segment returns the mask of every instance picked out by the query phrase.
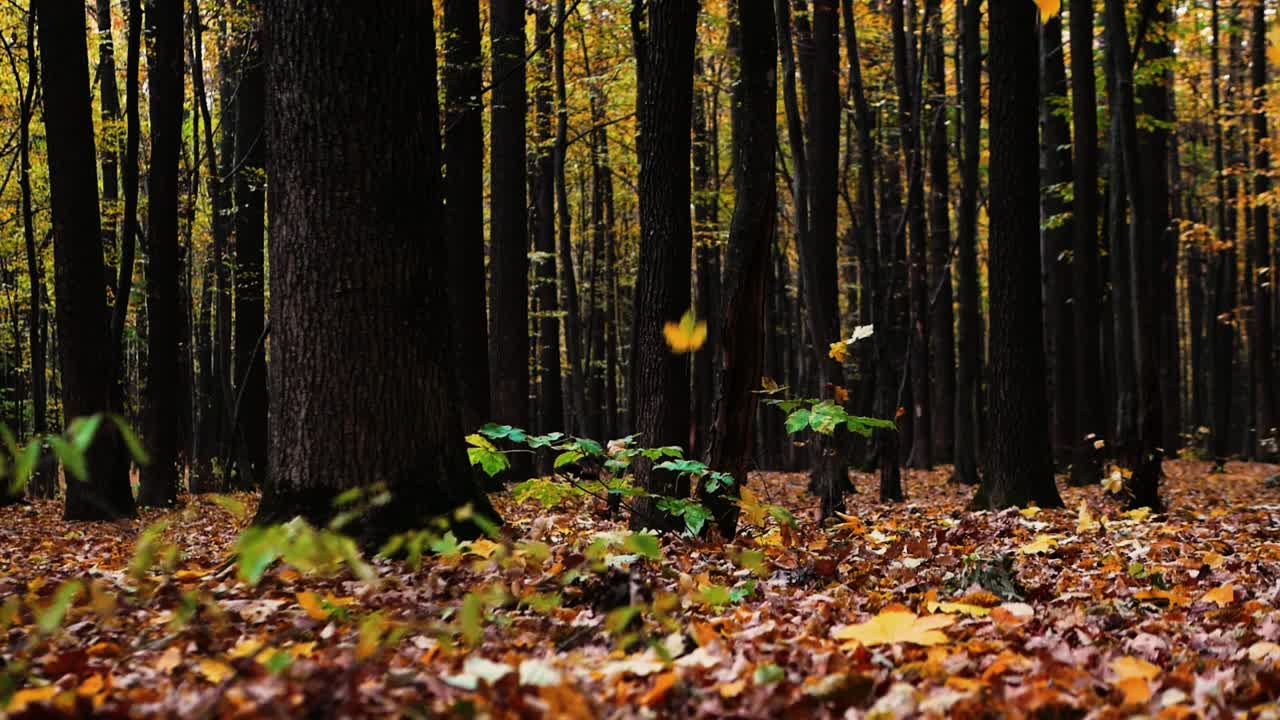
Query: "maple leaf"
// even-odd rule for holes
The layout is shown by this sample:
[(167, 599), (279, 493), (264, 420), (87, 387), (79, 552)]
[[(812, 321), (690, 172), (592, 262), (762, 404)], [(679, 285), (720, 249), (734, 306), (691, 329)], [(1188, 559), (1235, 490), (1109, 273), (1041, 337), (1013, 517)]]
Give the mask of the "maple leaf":
[(834, 513), (843, 521), (841, 523), (831, 526), (831, 530), (845, 530), (854, 533), (862, 534), (867, 530), (864, 524), (858, 517), (839, 512)]
[(829, 357), (839, 363), (843, 363), (847, 360), (848, 346), (845, 341), (841, 340), (830, 344), (829, 349)]
[(1060, 12), (1061, 8), (1061, 0), (1033, 0), (1039, 9), (1040, 19), (1042, 24), (1046, 23)]
[(1116, 676), (1113, 685), (1124, 694), (1124, 706), (1134, 706), (1145, 705), (1152, 697), (1151, 681), (1158, 677), (1161, 671), (1159, 667), (1143, 659), (1129, 656), (1112, 659), (1109, 667)]
[(949, 626), (955, 622), (956, 616), (948, 614), (935, 614), (921, 617), (906, 609), (886, 609), (867, 622), (841, 628), (833, 632), (832, 637), (838, 640), (850, 640), (842, 647), (849, 648), (903, 643), (924, 646), (940, 645), (949, 641), (941, 629)]
[(744, 519), (752, 525), (763, 528), (768, 509), (750, 488), (744, 485), (738, 489), (740, 494), (738, 503)]
[(1017, 552), (1024, 555), (1035, 554), (1046, 554), (1051, 552), (1057, 545), (1057, 537), (1049, 534), (1038, 534), (1032, 541), (1018, 548)]
[(1092, 516), (1086, 503), (1082, 500), (1079, 506), (1077, 522), (1077, 532), (1082, 533), (1098, 529), (1100, 526), (1099, 522)]
[(685, 354), (698, 350), (705, 342), (707, 335), (707, 322), (699, 321), (692, 308), (684, 313), (679, 322), (667, 322), (664, 327), (664, 337), (670, 349), (676, 354)]

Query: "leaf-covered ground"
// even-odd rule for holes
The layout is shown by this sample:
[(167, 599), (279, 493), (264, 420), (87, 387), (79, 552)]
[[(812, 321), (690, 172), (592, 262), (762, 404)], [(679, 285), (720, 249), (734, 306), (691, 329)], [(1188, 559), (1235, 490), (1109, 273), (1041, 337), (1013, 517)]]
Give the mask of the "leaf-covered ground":
[[(255, 587), (242, 582), (227, 559), (238, 529), (236, 502), (190, 499), (184, 508), (126, 523), (66, 524), (50, 502), (0, 509), (0, 688), (12, 717), (101, 716), (246, 717), (353, 716), (631, 717), (639, 716), (832, 717), (984, 716), (1213, 717), (1245, 712), (1280, 717), (1280, 495), (1275, 466), (1236, 464), (1214, 476), (1203, 462), (1167, 462), (1167, 516), (1126, 515), (1099, 487), (1063, 490), (1067, 510), (965, 513), (971, 490), (947, 483), (945, 471), (907, 472), (908, 504), (880, 506), (871, 476), (859, 476), (846, 522), (818, 530), (802, 475), (770, 473), (751, 478), (757, 497), (789, 507), (801, 520), (794, 532), (761, 512), (731, 546), (675, 537), (656, 544), (633, 536), (592, 497), (551, 509), (495, 497), (507, 522), (504, 538), (463, 545), (414, 568), (377, 560), (375, 582), (358, 581), (347, 570), (323, 576), (275, 563)], [(161, 519), (169, 528), (143, 535)]]

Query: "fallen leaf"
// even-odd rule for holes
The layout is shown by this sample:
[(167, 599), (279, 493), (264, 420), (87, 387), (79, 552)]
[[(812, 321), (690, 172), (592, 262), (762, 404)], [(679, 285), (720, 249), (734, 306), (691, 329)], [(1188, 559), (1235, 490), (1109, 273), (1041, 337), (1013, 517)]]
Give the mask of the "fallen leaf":
[(200, 675), (210, 682), (218, 685), (236, 674), (235, 669), (230, 665), (224, 661), (212, 658), (201, 658), (198, 663), (197, 668)]
[(1039, 554), (1050, 553), (1057, 546), (1057, 537), (1052, 535), (1044, 534), (1038, 534), (1033, 541), (1018, 548), (1018, 553), (1026, 555), (1029, 554)]
[(1234, 601), (1234, 588), (1231, 583), (1227, 583), (1205, 593), (1200, 599), (1201, 602), (1210, 602), (1214, 603), (1220, 607), (1224, 607), (1230, 604)]
[(296, 593), (295, 597), (298, 603), (312, 620), (322, 621), (327, 620), (329, 616), (329, 612), (324, 606), (323, 602), (319, 596), (313, 592), (306, 591)]
[(867, 622), (845, 627), (835, 631), (832, 635), (834, 639), (852, 641), (843, 647), (870, 646), (904, 643), (926, 646), (945, 644), (949, 638), (940, 630), (955, 623), (955, 615), (937, 614), (920, 617), (910, 611), (891, 609), (882, 612)]
[(677, 681), (678, 677), (674, 670), (660, 674), (655, 678), (654, 685), (651, 689), (639, 698), (637, 702), (642, 706), (651, 707), (661, 702), (670, 692)]

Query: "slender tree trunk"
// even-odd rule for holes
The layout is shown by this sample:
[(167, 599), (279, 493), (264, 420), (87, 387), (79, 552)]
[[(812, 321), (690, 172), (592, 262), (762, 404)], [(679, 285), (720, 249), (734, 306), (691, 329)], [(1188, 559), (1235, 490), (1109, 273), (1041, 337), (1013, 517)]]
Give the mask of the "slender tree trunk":
[(1231, 389), (1235, 344), (1233, 315), (1235, 290), (1236, 256), (1234, 237), (1229, 220), (1232, 210), (1226, 188), (1219, 46), (1221, 21), (1218, 0), (1211, 0), (1211, 98), (1213, 111), (1215, 187), (1217, 199), (1216, 216), (1216, 240), (1210, 260), (1211, 285), (1210, 296), (1211, 349), (1209, 355), (1211, 435), (1211, 453), (1218, 468), (1225, 464), (1229, 451), (1229, 434), (1231, 403)]
[(111, 0), (96, 0), (98, 43), (98, 58), (97, 77), (99, 84), (101, 117), (104, 139), (101, 150), (101, 174), (103, 217), (103, 233), (104, 249), (108, 255), (108, 267), (110, 267), (110, 255), (115, 249), (115, 237), (119, 197), (119, 147), (120, 141), (119, 124), (121, 112), (115, 62), (112, 17)]
[[(1075, 388), (1101, 388), (1099, 330), (1101, 326), (1098, 239), (1098, 163), (1097, 106), (1094, 70), (1094, 0), (1072, 0), (1070, 7), (1071, 79), (1074, 160), (1072, 222), (1073, 230), (1071, 266), (1074, 284), (1071, 297), (1075, 334), (1073, 340), (1075, 352)], [(1076, 416), (1071, 475), (1071, 483), (1078, 486), (1096, 482), (1100, 476), (1095, 442), (1104, 436), (1105, 421), (1099, 392), (1076, 392), (1075, 396)]]
[(945, 80), (943, 19), (940, 0), (929, 0), (924, 7), (929, 29), (926, 60), (930, 99), (924, 110), (923, 119), (929, 126), (929, 187), (928, 208), (929, 246), (929, 358), (931, 365), (930, 403), (932, 426), (930, 431), (934, 461), (949, 463), (953, 458), (956, 381), (955, 337), (951, 265), (950, 190), (947, 131), (947, 98)]
[(773, 9), (769, 3), (741, 0), (734, 4), (738, 35), (739, 80), (733, 85), (732, 118), (735, 206), (729, 232), (722, 325), (716, 341), (716, 396), (707, 454), (709, 467), (732, 475), (736, 483), (708, 499), (721, 534), (728, 539), (735, 535), (738, 510), (732, 500), (746, 481), (752, 452), (757, 401), (756, 393), (764, 364), (769, 269), (776, 222), (775, 142), (777, 133), (775, 68), (777, 53)]
[(963, 0), (960, 36), (961, 69), (957, 74), (962, 108), (962, 137), (960, 161), (961, 190), (958, 210), (957, 299), (957, 350), (955, 444), (955, 478), (964, 484), (975, 485), (979, 484), (978, 451), (980, 446), (979, 425), (981, 414), (981, 368), (983, 343), (979, 301), (979, 271), (977, 259), (977, 208), (979, 160), (982, 116), (981, 99), (981, 0)]
[[(694, 234), (697, 314), (708, 321), (712, 335), (718, 335), (722, 318), (718, 317), (722, 307), (720, 293), (721, 277), (717, 187), (718, 168), (714, 166), (714, 147), (718, 140), (713, 134), (712, 111), (710, 93), (702, 82), (695, 90), (693, 117)], [(692, 445), (694, 456), (701, 456), (707, 447), (708, 435), (715, 420), (713, 414), (714, 387), (714, 353), (718, 337), (709, 337), (711, 352), (699, 352), (694, 360)], [(705, 71), (701, 57), (696, 62), (695, 75), (701, 78)]]
[(928, 241), (925, 230), (924, 170), (920, 145), (921, 112), (919, 80), (914, 59), (914, 32), (909, 39), (907, 23), (914, 25), (914, 6), (910, 16), (905, 12), (907, 0), (893, 0), (891, 4), (892, 39), (894, 51), (894, 75), (897, 88), (898, 115), (904, 161), (907, 168), (907, 224), (909, 240), (908, 291), (910, 310), (910, 335), (908, 349), (911, 401), (911, 450), (907, 465), (927, 468), (932, 466), (931, 412), (930, 403), (927, 253)]
[(575, 276), (571, 244), (571, 214), (568, 199), (566, 178), (568, 115), (565, 75), (565, 0), (555, 0), (555, 24), (552, 34), (554, 49), (553, 67), (557, 117), (553, 144), (555, 205), (557, 214), (558, 274), (559, 302), (562, 313), (560, 322), (565, 340), (565, 360), (568, 365), (568, 406), (564, 427), (568, 431), (583, 432), (582, 424), (585, 412), (585, 385), (583, 380), (581, 332), (582, 325), (577, 280)]
[(142, 13), (141, 0), (128, 0), (128, 45), (126, 53), (126, 133), (124, 162), (122, 175), (124, 200), (120, 252), (113, 310), (110, 316), (110, 329), (114, 351), (119, 357), (123, 357), (123, 334), (132, 290), (135, 250), (139, 233), (138, 210), (139, 153), (141, 134), (139, 103), (139, 69), (142, 38)]
[(233, 421), (242, 440), (246, 462), (238, 465), (243, 484), (266, 485), (269, 472), (269, 434), (265, 330), (264, 269), (264, 212), (266, 181), (265, 85), (260, 32), (262, 5), (256, 0), (242, 0), (253, 24), (240, 44), (241, 72), (237, 101), (235, 191), (235, 309), (234, 386), (236, 391)]
[[(493, 92), (491, 97), (490, 136), (490, 188), (489, 325), (490, 391), (494, 421), (528, 428), (530, 341), (528, 327), (529, 262), (526, 205), (526, 152), (525, 21), (523, 0), (493, 0), (490, 5)], [(528, 473), (526, 464), (518, 463), (511, 475)]]
[[(535, 43), (539, 55), (535, 58), (535, 145), (537, 152), (534, 163), (534, 203), (532, 217), (534, 228), (536, 258), (534, 262), (535, 299), (538, 319), (539, 431), (546, 433), (567, 428), (562, 389), (559, 299), (557, 294), (555, 205), (556, 177), (552, 124), (553, 75), (551, 51), (551, 18), (549, 9), (543, 8), (537, 11)], [(565, 258), (568, 271), (572, 272), (569, 259)], [(549, 472), (551, 468), (547, 463), (542, 472)], [(542, 456), (549, 464), (550, 455)]]
[(1036, 5), (1015, 3), (993, 3), (989, 9), (990, 43), (990, 241), (991, 374), (989, 396), (990, 430), (986, 472), (974, 504), (979, 507), (999, 508), (1036, 502), (1044, 508), (1063, 505), (1054, 481), (1048, 433), (1048, 413), (1042, 388), (1045, 375), (1042, 319), (1038, 304), (1037, 253), (1027, 239), (1035, 236), (1038, 228), (1037, 109), (1037, 41), (1034, 31)]
[[(264, 5), (268, 90), (273, 106), (269, 116), (270, 240), (272, 355), (272, 492), (264, 497), (257, 519), (270, 523), (300, 514), (317, 523), (333, 517), (333, 500), (341, 491), (384, 484), (394, 500), (371, 509), (345, 530), (371, 544), (465, 505), (496, 520), (487, 498), (471, 483), (451, 369), (445, 252), (436, 79), (436, 59), (431, 4), (394, 0), (370, 6), (311, 0), (274, 0)], [(348, 289), (344, 302), (332, 303), (334, 285)]]
[(156, 1), (147, 15), (151, 48), (148, 74), (151, 156), (148, 187), (149, 211), (147, 282), (148, 314), (148, 369), (146, 387), (146, 439), (151, 461), (142, 470), (138, 503), (143, 506), (170, 506), (176, 502), (178, 490), (177, 457), (178, 452), (179, 378), (180, 342), (179, 338), (178, 243), (179, 158), (181, 143), (184, 85), (183, 9), (179, 0)]
[[(115, 365), (102, 360), (114, 357), (108, 325), (94, 141), (84, 14), (81, 5), (73, 12), (51, 0), (37, 0), (34, 5), (37, 15), (40, 56), (59, 60), (47, 65), (42, 76), (49, 171), (51, 216), (53, 225), (58, 343), (63, 377), (62, 402), (66, 418), (71, 419), (113, 410), (111, 394)], [(106, 423), (86, 453), (87, 480), (68, 482), (64, 517), (69, 520), (102, 520), (133, 516), (135, 507), (125, 466), (118, 461), (124, 451), (119, 435)]]
[(454, 240), (448, 246), (449, 280), (454, 356), (464, 427), (471, 432), (491, 419), (484, 258), (484, 129), (483, 125), (481, 32), (479, 4), (473, 0), (445, 0), (444, 5), (444, 31), (445, 65), (442, 72), (445, 100), (444, 164), (445, 172), (445, 224)]
[[(632, 5), (631, 21), (637, 61), (637, 95), (640, 225), (639, 269), (636, 281), (631, 347), (630, 405), (633, 409), (636, 431), (647, 446), (684, 445), (688, 439), (689, 418), (687, 357), (671, 353), (663, 337), (664, 323), (678, 320), (690, 306), (690, 287), (692, 234), (690, 211), (690, 122), (692, 114), (694, 58), (698, 4), (695, 0), (651, 0)], [(688, 483), (669, 471), (658, 471), (643, 463), (637, 474), (638, 485), (657, 495), (687, 497)], [(639, 498), (632, 525), (675, 529), (674, 518), (659, 515), (652, 498)]]
[(1157, 230), (1151, 225), (1146, 189), (1139, 174), (1139, 145), (1135, 110), (1133, 68), (1123, 3), (1118, 0), (1106, 0), (1106, 25), (1115, 82), (1116, 100), (1114, 122), (1119, 131), (1123, 171), (1129, 196), (1130, 224), (1130, 246), (1128, 276), (1133, 293), (1132, 320), (1132, 338), (1138, 380), (1137, 437), (1128, 454), (1132, 474), (1127, 484), (1131, 506), (1161, 509), (1158, 486), (1161, 470), (1162, 397), (1160, 392), (1157, 360), (1159, 349), (1159, 313), (1154, 275), (1158, 256)]
[(1251, 61), (1251, 81), (1253, 92), (1252, 122), (1254, 157), (1254, 173), (1253, 242), (1249, 250), (1253, 260), (1254, 273), (1249, 279), (1253, 286), (1253, 304), (1250, 331), (1250, 361), (1253, 379), (1255, 443), (1252, 451), (1259, 460), (1273, 460), (1277, 453), (1277, 402), (1275, 381), (1272, 295), (1276, 279), (1270, 256), (1270, 205), (1259, 200), (1271, 190), (1270, 174), (1269, 134), (1266, 108), (1268, 72), (1267, 67), (1267, 26), (1265, 2), (1257, 2), (1252, 10)]

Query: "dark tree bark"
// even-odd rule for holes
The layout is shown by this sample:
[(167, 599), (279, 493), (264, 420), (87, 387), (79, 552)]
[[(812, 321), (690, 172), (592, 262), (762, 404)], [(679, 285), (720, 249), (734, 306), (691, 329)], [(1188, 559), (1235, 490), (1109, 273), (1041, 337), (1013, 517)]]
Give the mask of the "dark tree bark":
[(1253, 382), (1255, 443), (1251, 450), (1256, 458), (1262, 460), (1273, 460), (1277, 451), (1277, 403), (1275, 378), (1272, 306), (1275, 267), (1270, 264), (1270, 205), (1256, 200), (1271, 190), (1268, 124), (1265, 107), (1267, 91), (1267, 23), (1264, 2), (1257, 2), (1252, 10), (1251, 61), (1251, 81), (1253, 93), (1252, 124), (1254, 156), (1254, 175), (1253, 242), (1249, 248), (1253, 261), (1254, 272), (1249, 281), (1253, 287), (1253, 303), (1250, 330), (1250, 360)]
[(768, 2), (741, 0), (734, 4), (738, 33), (739, 80), (733, 85), (732, 115), (735, 197), (735, 206), (730, 228), (721, 326), (714, 349), (716, 360), (716, 397), (707, 453), (709, 467), (733, 475), (736, 484), (707, 499), (722, 535), (727, 538), (735, 536), (738, 508), (731, 500), (746, 481), (753, 444), (757, 394), (763, 368), (769, 268), (776, 221), (775, 145), (777, 132), (775, 67), (777, 55), (774, 10)]
[(116, 204), (119, 200), (119, 123), (121, 114), (112, 29), (111, 0), (96, 0), (98, 42), (98, 65), (96, 73), (99, 84), (101, 120), (104, 130), (104, 141), (101, 148), (102, 204), (105, 211), (103, 217), (103, 233), (104, 249), (108, 255), (108, 267), (110, 267), (110, 253), (114, 250), (116, 225), (118, 214)]
[[(697, 0), (651, 0), (633, 4), (631, 19), (637, 64), (637, 95), (640, 225), (639, 265), (634, 298), (629, 391), (636, 431), (646, 446), (686, 445), (688, 439), (689, 417), (687, 358), (670, 352), (663, 337), (664, 323), (678, 320), (690, 306), (690, 288), (692, 233), (690, 211), (690, 123), (692, 114), (694, 57), (698, 4)], [(637, 475), (638, 485), (657, 495), (687, 497), (687, 483), (668, 471), (659, 471), (642, 464)], [(674, 518), (660, 515), (650, 498), (639, 498), (632, 525), (671, 529), (678, 527)]]
[(473, 0), (445, 0), (444, 5), (444, 31), (445, 65), (442, 72), (445, 100), (444, 162), (445, 172), (445, 225), (453, 239), (448, 248), (450, 301), (455, 363), (464, 427), (471, 432), (491, 419), (484, 258), (484, 130), (483, 123), (481, 39), (479, 4)]
[(945, 80), (943, 19), (939, 0), (929, 0), (925, 9), (929, 28), (926, 61), (929, 84), (929, 101), (922, 116), (929, 128), (928, 156), (929, 161), (928, 216), (929, 238), (929, 357), (931, 372), (931, 434), (934, 462), (950, 463), (953, 457), (956, 381), (955, 337), (951, 265), (950, 190), (947, 131), (947, 98)]
[(1133, 290), (1129, 274), (1130, 261), (1129, 220), (1126, 211), (1128, 200), (1128, 185), (1124, 174), (1123, 145), (1119, 124), (1114, 120), (1119, 110), (1116, 73), (1112, 71), (1114, 47), (1109, 38), (1106, 42), (1106, 83), (1111, 125), (1109, 143), (1108, 192), (1108, 282), (1110, 289), (1111, 342), (1115, 398), (1110, 443), (1118, 453), (1132, 446), (1137, 433), (1137, 374), (1132, 337)]
[[(367, 5), (309, 0), (277, 0), (264, 4), (269, 111), (267, 172), (274, 185), (269, 198), (272, 350), (272, 483), (257, 515), (260, 522), (280, 521), (298, 514), (320, 523), (334, 516), (333, 498), (341, 491), (384, 484), (394, 500), (369, 511), (346, 530), (370, 544), (468, 504), (491, 519), (496, 517), (486, 497), (472, 484), (451, 370), (443, 215), (435, 49), (431, 4), (400, 0)], [(343, 288), (341, 302), (333, 302), (333, 288)]]
[[(538, 321), (538, 379), (539, 431), (543, 433), (566, 429), (568, 425), (564, 409), (562, 380), (559, 305), (556, 268), (557, 248), (555, 208), (556, 176), (553, 146), (552, 113), (553, 91), (551, 45), (551, 18), (549, 9), (542, 8), (537, 11), (535, 35), (535, 117), (534, 145), (537, 149), (534, 164), (533, 184), (534, 200), (532, 218), (536, 256), (533, 269), (535, 302)], [(543, 473), (550, 471), (550, 454), (543, 453)], [(573, 272), (566, 257), (566, 270)]]
[[(62, 400), (65, 417), (72, 419), (113, 410), (111, 399), (114, 364), (102, 360), (114, 357), (107, 324), (106, 281), (101, 233), (84, 13), (79, 5), (74, 13), (53, 0), (37, 0), (34, 5), (37, 15), (40, 56), (59, 60), (46, 66), (42, 78), (49, 170), (51, 215), (54, 235), (55, 284), (57, 293), (56, 320), (62, 375)], [(127, 474), (119, 471), (127, 467), (118, 461), (124, 451), (119, 436), (107, 423), (86, 452), (87, 480), (68, 482), (64, 517), (69, 520), (102, 520), (133, 516), (135, 508)]]
[[(711, 96), (704, 83), (695, 89), (693, 116), (694, 236), (697, 316), (708, 320), (710, 352), (700, 352), (695, 356), (693, 384), (693, 424), (691, 436), (694, 456), (701, 456), (707, 448), (708, 434), (715, 419), (713, 415), (714, 387), (714, 354), (720, 325), (721, 291), (720, 244), (717, 237), (719, 229), (717, 186), (719, 172), (715, 150), (718, 139), (713, 133), (715, 129)], [(695, 73), (700, 77), (706, 72), (699, 57)]]
[(142, 40), (142, 11), (141, 0), (128, 0), (128, 44), (126, 52), (126, 133), (124, 162), (122, 172), (124, 203), (117, 279), (114, 286), (115, 293), (114, 304), (110, 316), (110, 329), (113, 350), (118, 355), (123, 353), (123, 333), (128, 311), (133, 279), (135, 250), (139, 233), (138, 208), (139, 153), (141, 134), (139, 103), (139, 69)]
[(151, 462), (142, 469), (138, 504), (146, 507), (169, 506), (176, 502), (178, 490), (177, 456), (178, 450), (180, 343), (179, 337), (178, 242), (179, 157), (181, 144), (184, 86), (183, 8), (180, 0), (157, 0), (147, 14), (149, 36), (152, 46), (149, 56), (148, 85), (150, 105), (151, 160), (148, 179), (149, 209), (147, 284), (148, 312), (148, 367), (145, 403), (146, 430), (145, 435)]
[[(1073, 184), (1073, 230), (1071, 270), (1073, 274), (1072, 309), (1075, 331), (1075, 388), (1101, 388), (1099, 330), (1101, 326), (1098, 239), (1098, 162), (1097, 107), (1094, 67), (1094, 5), (1092, 0), (1072, 0), (1070, 7), (1071, 79), (1074, 163)], [(1094, 442), (1104, 436), (1105, 420), (1099, 392), (1077, 392), (1075, 397), (1076, 411), (1074, 450), (1072, 458), (1071, 483), (1078, 486), (1095, 482), (1101, 477)]]
[(990, 250), (991, 366), (989, 397), (990, 427), (986, 471), (974, 505), (995, 509), (1036, 502), (1044, 508), (1063, 505), (1054, 482), (1048, 433), (1048, 415), (1043, 388), (1045, 373), (1042, 318), (1039, 308), (1038, 259), (1035, 244), (1026, 241), (1038, 232), (1037, 41), (1035, 30), (1035, 3), (995, 3), (989, 7), (990, 47)]
[[(521, 427), (529, 427), (529, 360), (530, 350), (528, 300), (529, 240), (527, 232), (526, 155), (525, 24), (523, 0), (493, 0), (490, 5), (493, 90), (491, 100), (490, 174), (489, 343), (491, 401), (494, 421)], [(522, 466), (512, 474), (520, 474)]]
[(1236, 255), (1234, 239), (1229, 223), (1230, 209), (1225, 180), (1223, 124), (1221, 99), (1220, 36), (1221, 19), (1218, 0), (1211, 0), (1211, 96), (1214, 130), (1214, 158), (1216, 202), (1216, 237), (1211, 250), (1210, 264), (1211, 284), (1209, 292), (1210, 310), (1208, 321), (1211, 325), (1211, 346), (1209, 354), (1209, 375), (1211, 430), (1211, 453), (1219, 470), (1225, 464), (1229, 450), (1229, 434), (1233, 361), (1235, 350), (1234, 325), (1231, 314), (1234, 310)]
[(1073, 447), (1077, 444), (1075, 397), (1079, 390), (1075, 385), (1075, 357), (1070, 258), (1073, 232), (1070, 220), (1064, 222), (1063, 216), (1071, 210), (1060, 189), (1071, 179), (1070, 127), (1064, 114), (1067, 88), (1062, 43), (1062, 20), (1060, 14), (1050, 18), (1040, 27), (1041, 109), (1042, 136), (1041, 147), (1041, 263), (1044, 270), (1044, 308), (1046, 332), (1046, 352), (1050, 373), (1046, 379), (1050, 388), (1051, 436), (1055, 459), (1065, 464)]
[(1139, 143), (1136, 118), (1132, 59), (1126, 23), (1124, 4), (1118, 0), (1106, 0), (1106, 24), (1116, 96), (1114, 122), (1118, 130), (1123, 168), (1130, 209), (1128, 278), (1133, 294), (1131, 335), (1137, 372), (1137, 440), (1127, 449), (1132, 474), (1127, 483), (1130, 506), (1161, 509), (1158, 487), (1161, 471), (1162, 397), (1160, 391), (1157, 358), (1160, 332), (1155, 275), (1158, 259), (1157, 230), (1152, 226), (1146, 188), (1140, 174)]
[(264, 291), (264, 208), (266, 183), (265, 84), (260, 33), (261, 5), (257, 0), (242, 0), (253, 22), (240, 44), (241, 72), (236, 109), (236, 151), (235, 200), (235, 314), (234, 381), (236, 390), (233, 422), (243, 445), (245, 462), (237, 463), (241, 481), (247, 485), (266, 485), (269, 469), (269, 438), (266, 353), (264, 331), (265, 310)]
[(583, 381), (581, 333), (582, 328), (577, 279), (575, 275), (571, 243), (571, 217), (566, 180), (568, 113), (565, 77), (565, 52), (564, 27), (566, 20), (565, 0), (555, 0), (555, 25), (553, 29), (554, 57), (553, 66), (557, 116), (553, 148), (555, 201), (557, 214), (557, 241), (559, 305), (563, 314), (560, 322), (565, 342), (565, 361), (568, 365), (568, 388), (569, 412), (566, 416), (564, 427), (567, 431), (582, 433), (585, 410), (585, 385)]
[(960, 43), (961, 71), (957, 73), (962, 107), (962, 137), (960, 159), (961, 190), (958, 210), (957, 289), (957, 351), (955, 443), (955, 478), (964, 484), (975, 485), (979, 482), (978, 450), (980, 446), (979, 427), (981, 412), (981, 368), (983, 343), (979, 301), (979, 271), (977, 259), (977, 207), (979, 160), (982, 115), (981, 100), (981, 0), (963, 0)]
[(931, 413), (930, 403), (927, 252), (928, 240), (926, 236), (924, 174), (920, 136), (921, 121), (920, 84), (914, 60), (914, 33), (908, 33), (907, 23), (914, 25), (914, 3), (910, 17), (905, 12), (906, 0), (892, 0), (891, 15), (895, 81), (898, 95), (897, 102), (902, 151), (907, 170), (907, 203), (906, 212), (909, 241), (908, 292), (910, 311), (910, 325), (908, 347), (911, 407), (909, 412), (912, 434), (910, 454), (907, 464), (914, 467), (928, 468), (932, 466)]

